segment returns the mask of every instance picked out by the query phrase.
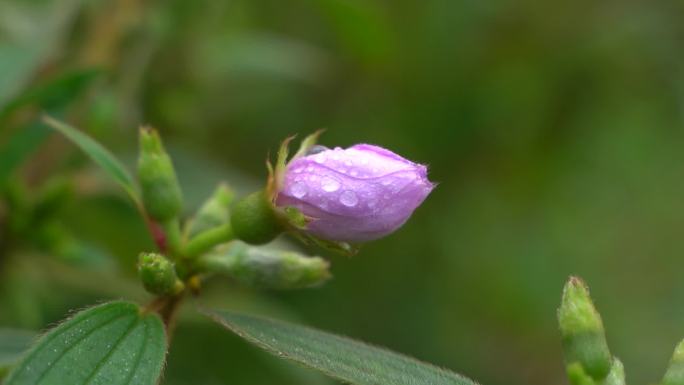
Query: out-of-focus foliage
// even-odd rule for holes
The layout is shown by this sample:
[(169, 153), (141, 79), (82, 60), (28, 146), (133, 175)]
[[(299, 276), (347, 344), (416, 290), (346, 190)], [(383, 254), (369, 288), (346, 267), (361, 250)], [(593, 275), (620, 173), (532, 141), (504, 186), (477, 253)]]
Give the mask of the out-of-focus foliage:
[[(623, 359), (630, 383), (655, 382), (661, 375), (673, 346), (684, 334), (684, 236), (684, 113), (683, 5), (679, 2), (498, 0), (490, 1), (273, 0), (191, 1), (39, 1), (1, 0), (0, 9), (0, 163), (2, 194), (0, 201), (0, 326), (42, 329), (74, 309), (108, 298), (148, 299), (133, 279), (137, 253), (153, 249), (144, 224), (124, 195), (77, 150), (36, 123), (40, 111), (47, 111), (83, 128), (132, 165), (138, 125), (157, 126), (169, 144), (190, 210), (196, 208), (222, 178), (244, 194), (265, 181), (264, 158), (285, 136), (327, 127), (322, 144), (344, 146), (359, 142), (378, 143), (416, 161), (428, 163), (438, 187), (402, 230), (367, 246), (354, 258), (331, 257), (335, 279), (318, 290), (282, 293), (256, 292), (225, 284), (209, 285), (206, 303), (273, 314), (388, 347), (449, 368), (485, 384), (552, 384), (565, 382), (555, 314), (563, 284), (570, 273), (585, 277), (603, 316), (612, 353)], [(328, 383), (318, 376), (275, 360), (200, 318), (179, 321), (164, 383), (247, 384)], [(63, 93), (38, 93), (67, 76), (93, 71), (88, 81)], [(56, 198), (50, 187), (61, 183), (69, 187)]]

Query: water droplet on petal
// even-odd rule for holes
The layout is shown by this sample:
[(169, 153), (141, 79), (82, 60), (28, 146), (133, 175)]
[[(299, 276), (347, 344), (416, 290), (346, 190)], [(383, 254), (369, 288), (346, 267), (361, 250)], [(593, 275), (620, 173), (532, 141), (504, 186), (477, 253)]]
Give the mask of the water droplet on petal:
[(304, 197), (307, 193), (307, 188), (305, 184), (300, 182), (298, 182), (291, 186), (290, 191), (292, 195), (296, 198), (300, 198)]
[(381, 183), (383, 186), (387, 186), (391, 184), (393, 182), (389, 179), (383, 179), (381, 182)]
[(348, 207), (353, 207), (357, 205), (358, 203), (358, 198), (356, 194), (352, 191), (346, 190), (348, 191), (345, 191), (341, 194), (339, 199), (342, 204)]
[(340, 184), (337, 180), (330, 178), (325, 178), (323, 179), (322, 184), (322, 189), (327, 192), (332, 192), (336, 191), (340, 188)]
[(327, 147), (320, 145), (314, 145), (307, 151), (305, 155), (311, 155), (316, 154), (329, 150)]
[(350, 175), (355, 177), (356, 176), (358, 175), (358, 171), (356, 170), (351, 170), (350, 173)]

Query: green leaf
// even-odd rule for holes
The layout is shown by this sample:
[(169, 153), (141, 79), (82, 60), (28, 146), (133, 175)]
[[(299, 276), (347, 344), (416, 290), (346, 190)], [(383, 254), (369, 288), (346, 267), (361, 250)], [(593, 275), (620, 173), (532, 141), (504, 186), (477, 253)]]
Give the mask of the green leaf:
[(226, 311), (209, 311), (207, 315), (240, 336), (275, 355), (291, 360), (345, 382), (360, 385), (407, 385), (430, 384), (475, 385), (475, 382), (457, 374), (397, 353), (346, 338), (305, 327)]
[(155, 384), (161, 373), (167, 346), (163, 324), (155, 314), (144, 314), (137, 305), (127, 302), (111, 302), (82, 311), (43, 336), (14, 370), (6, 380), (5, 385), (55, 385), (102, 384), (115, 385), (119, 384), (134, 385)]
[(24, 330), (0, 328), (0, 368), (16, 363), (24, 352), (28, 349), (30, 345), (36, 337), (36, 333)]
[(100, 166), (127, 192), (137, 205), (140, 205), (140, 199), (132, 177), (121, 163), (104, 147), (90, 137), (73, 127), (45, 115), (44, 120), (46, 124), (60, 132), (75, 144), (90, 157), (96, 163)]

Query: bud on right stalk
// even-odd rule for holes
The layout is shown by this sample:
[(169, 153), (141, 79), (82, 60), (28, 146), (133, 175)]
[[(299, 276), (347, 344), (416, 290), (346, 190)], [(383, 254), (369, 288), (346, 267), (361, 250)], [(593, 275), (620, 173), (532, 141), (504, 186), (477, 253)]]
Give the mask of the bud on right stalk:
[(174, 295), (179, 293), (184, 289), (184, 284), (179, 279), (176, 273), (173, 263), (160, 254), (154, 253), (141, 253), (138, 262), (138, 274), (146, 290), (151, 293), (159, 295)]
[(684, 385), (684, 340), (677, 345), (673, 354), (666, 372), (660, 385)]
[(558, 312), (558, 316), (566, 364), (568, 368), (580, 366), (583, 371), (594, 380), (599, 381), (607, 377), (612, 368), (613, 360), (607, 344), (602, 321), (590, 298), (588, 288), (579, 278), (571, 277), (564, 289), (561, 307)]

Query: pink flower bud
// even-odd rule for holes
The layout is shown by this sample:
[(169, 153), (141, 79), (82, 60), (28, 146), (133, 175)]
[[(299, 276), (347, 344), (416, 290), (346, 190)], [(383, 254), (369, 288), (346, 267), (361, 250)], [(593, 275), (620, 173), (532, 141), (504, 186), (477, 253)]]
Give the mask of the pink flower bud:
[(390, 151), (374, 145), (359, 144), (346, 149), (328, 149), (293, 159), (287, 166), (282, 185), (276, 200), (276, 205), (281, 207), (292, 206), (313, 219), (307, 226), (307, 231), (320, 239), (350, 242), (362, 242), (380, 238), (393, 232), (403, 225), (432, 190), (434, 186), (427, 178), (427, 167), (410, 161)]

